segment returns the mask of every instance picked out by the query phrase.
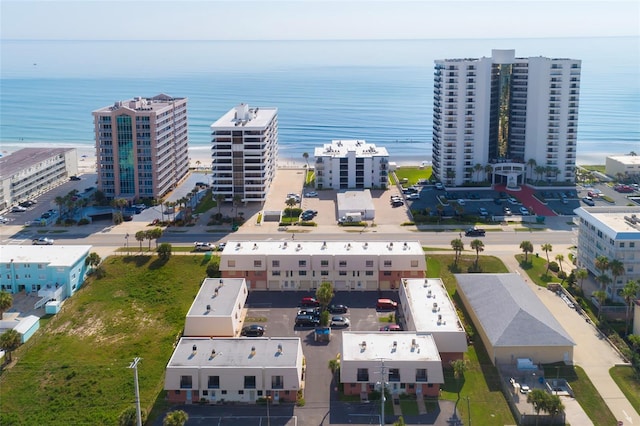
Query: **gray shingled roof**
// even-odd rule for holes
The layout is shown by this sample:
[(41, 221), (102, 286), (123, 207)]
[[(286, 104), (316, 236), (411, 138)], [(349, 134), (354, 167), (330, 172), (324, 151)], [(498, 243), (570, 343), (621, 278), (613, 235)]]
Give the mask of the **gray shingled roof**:
[(482, 327), (494, 347), (525, 346), (562, 346), (575, 345), (574, 341), (555, 318), (518, 274), (455, 274), (459, 289), (466, 297), (481, 324), (476, 324)]

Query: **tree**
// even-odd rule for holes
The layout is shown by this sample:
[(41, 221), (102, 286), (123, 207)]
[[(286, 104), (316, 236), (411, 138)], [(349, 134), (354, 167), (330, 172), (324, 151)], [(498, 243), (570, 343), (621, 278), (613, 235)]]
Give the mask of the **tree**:
[(91, 252), (85, 259), (85, 265), (90, 267), (91, 269), (95, 269), (100, 263), (102, 259), (101, 258), (96, 252)]
[(289, 213), (289, 217), (292, 217), (293, 207), (296, 206), (297, 202), (295, 198), (291, 197), (286, 200), (286, 204), (288, 207)]
[(393, 426), (406, 426), (405, 420), (404, 420), (403, 416), (399, 416), (399, 417), (393, 424)]
[(158, 248), (158, 255), (160, 259), (167, 260), (171, 257), (172, 251), (172, 245), (168, 243), (162, 243)]
[(546, 170), (546, 168), (545, 167), (540, 165), (535, 167), (534, 170), (538, 178), (538, 180), (540, 180), (543, 173), (544, 174)]
[(220, 193), (219, 193), (215, 195), (215, 199), (218, 207), (218, 214), (221, 215), (221, 209), (222, 205), (225, 200), (225, 195)]
[(482, 241), (478, 239), (474, 239), (470, 244), (471, 248), (475, 250), (476, 252), (476, 259), (475, 264), (476, 270), (478, 269), (479, 255), (479, 253), (483, 251), (484, 249), (484, 245)]
[(584, 280), (588, 277), (588, 272), (586, 269), (582, 268), (577, 270), (576, 270), (575, 274), (576, 278), (580, 281), (580, 289), (583, 293), (583, 284)]
[(121, 213), (123, 212), (123, 208), (128, 204), (128, 201), (126, 199), (122, 198), (116, 198), (111, 201), (111, 206), (119, 209)]
[[(132, 406), (127, 408), (122, 411), (119, 417), (119, 423), (118, 421), (119, 426), (137, 426), (137, 410), (135, 406)], [(147, 414), (145, 410), (141, 410), (141, 417), (143, 425), (147, 419)]]
[(474, 165), (473, 169), (476, 174), (476, 181), (479, 181), (479, 175), (483, 170), (483, 166), (479, 163), (478, 163)]
[(614, 259), (609, 263), (609, 270), (611, 273), (612, 277), (613, 289), (615, 290), (617, 283), (617, 278), (625, 273), (625, 269), (624, 265), (620, 260)]
[(189, 418), (188, 414), (182, 410), (176, 410), (170, 412), (166, 414), (163, 420), (163, 426), (182, 426), (186, 423)]
[(212, 278), (217, 278), (221, 277), (220, 271), (219, 268), (219, 257), (215, 256), (213, 256), (211, 260), (207, 265), (206, 270), (207, 277)]
[(334, 296), (334, 291), (332, 283), (328, 282), (323, 282), (316, 291), (316, 297), (317, 301), (321, 304), (323, 310), (325, 310), (333, 298)]
[(140, 244), (140, 251), (142, 251), (142, 242), (145, 240), (146, 236), (146, 232), (141, 230), (141, 231), (136, 232), (135, 236), (136, 242), (137, 240)]
[(553, 251), (552, 250), (552, 246), (550, 243), (546, 243), (541, 246), (541, 248), (544, 252), (545, 251), (547, 259), (547, 268), (545, 274), (548, 274), (550, 263), (549, 256), (549, 252)]
[[(527, 396), (527, 402), (532, 404), (537, 416), (539, 416), (540, 411), (546, 411), (548, 406), (547, 401), (549, 396), (544, 390), (540, 389), (532, 389)], [(536, 425), (538, 421), (536, 417)]]
[(609, 269), (609, 260), (606, 256), (602, 255), (596, 257), (594, 265), (596, 269), (600, 270), (600, 274), (604, 274), (605, 271)]
[(308, 163), (309, 154), (306, 152), (305, 151), (302, 155), (305, 160), (307, 169), (308, 169), (309, 166)]
[(334, 359), (329, 360), (328, 365), (328, 367), (332, 373), (335, 379), (335, 376), (338, 372), (340, 368), (340, 356), (338, 353), (338, 356)]
[(523, 251), (525, 255), (525, 259), (524, 262), (527, 263), (528, 261), (528, 253), (532, 253), (533, 251), (533, 245), (530, 241), (526, 240), (522, 241), (519, 247)]
[(464, 359), (457, 359), (450, 362), (450, 364), (453, 369), (454, 377), (456, 380), (457, 385), (456, 386), (457, 390), (458, 400), (460, 399), (460, 395), (461, 389), (459, 382), (460, 378), (462, 378), (468, 366)]
[(603, 290), (603, 292), (607, 285), (611, 283), (611, 279), (607, 274), (603, 273), (604, 274), (601, 274), (595, 278), (596, 280), (600, 285), (601, 286), (600, 289)]
[(532, 158), (527, 161), (527, 165), (529, 166), (530, 178), (531, 179), (533, 178), (533, 174), (534, 170), (537, 165), (536, 159)]
[(457, 265), (458, 260), (461, 253), (464, 249), (463, 241), (459, 238), (457, 238), (451, 241), (451, 243), (452, 248), (455, 252), (454, 265)]
[(555, 416), (557, 415), (565, 409), (565, 407), (562, 401), (558, 395), (553, 394), (547, 396), (546, 407), (546, 411), (551, 415), (552, 419), (552, 424), (556, 423), (555, 422)]
[(151, 249), (151, 241), (154, 239), (153, 230), (145, 230), (144, 233), (145, 239), (149, 240), (148, 241), (148, 251), (152, 250)]
[(598, 315), (598, 320), (601, 320), (602, 308), (606, 299), (606, 292), (602, 290), (597, 290), (592, 293), (592, 296), (596, 298), (599, 302)]
[(486, 164), (488, 165), (485, 165), (484, 169), (486, 176), (487, 181), (489, 180), (489, 176), (492, 172), (493, 174), (493, 166), (490, 164)]
[(629, 280), (624, 287), (621, 294), (624, 299), (626, 303), (626, 326), (625, 333), (628, 334), (629, 333), (630, 319), (630, 315), (632, 311), (633, 305), (637, 297), (637, 294), (640, 289), (640, 286), (637, 281)]
[(155, 241), (156, 247), (157, 249), (158, 245), (158, 239), (162, 237), (163, 233), (162, 228), (158, 227), (157, 227), (151, 230), (151, 236), (154, 241)]
[(62, 217), (62, 207), (66, 205), (66, 201), (64, 197), (62, 196), (57, 196), (56, 198), (55, 196), (54, 202), (58, 207), (60, 217)]
[(7, 361), (10, 362), (12, 361), (12, 352), (16, 350), (20, 346), (21, 342), (21, 335), (17, 331), (13, 329), (9, 329), (3, 333), (0, 337), (0, 348), (6, 352), (7, 356)]
[(560, 268), (560, 271), (564, 273), (562, 263), (564, 260), (564, 255), (562, 254), (557, 254), (555, 257), (555, 259), (557, 262)]
[(3, 290), (1, 291), (0, 292), (0, 321), (3, 317), (3, 313), (11, 307), (13, 303), (13, 299), (12, 294), (4, 290)]
[(243, 196), (235, 194), (237, 195), (234, 195), (232, 200), (232, 204), (235, 209), (235, 216), (233, 217), (237, 217), (238, 215), (238, 209), (242, 202), (242, 197)]

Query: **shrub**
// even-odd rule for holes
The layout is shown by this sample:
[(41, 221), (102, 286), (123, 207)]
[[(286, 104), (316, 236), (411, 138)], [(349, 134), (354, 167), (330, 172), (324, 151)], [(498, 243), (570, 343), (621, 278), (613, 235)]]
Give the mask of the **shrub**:
[(554, 261), (551, 261), (549, 264), (549, 270), (550, 270), (555, 273), (559, 273), (558, 272), (560, 269), (558, 263)]
[(88, 225), (90, 223), (88, 219), (87, 218), (83, 218), (78, 221), (78, 225)]

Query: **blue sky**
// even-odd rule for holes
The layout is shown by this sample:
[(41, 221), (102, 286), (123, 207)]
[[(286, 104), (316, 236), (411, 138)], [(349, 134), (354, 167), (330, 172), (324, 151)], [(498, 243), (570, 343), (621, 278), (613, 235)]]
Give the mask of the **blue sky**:
[(0, 39), (142, 40), (279, 40), (471, 38), (581, 37), (586, 36), (640, 36), (640, 2), (636, 0), (581, 1), (577, 0), (540, 1), (512, 0), (487, 1), (371, 0), (216, 1), (109, 0), (58, 1), (0, 0)]

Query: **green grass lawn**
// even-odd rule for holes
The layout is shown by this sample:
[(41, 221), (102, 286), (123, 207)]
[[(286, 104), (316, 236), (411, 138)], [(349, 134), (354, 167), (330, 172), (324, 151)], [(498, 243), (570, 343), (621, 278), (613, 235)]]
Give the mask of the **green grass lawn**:
[(417, 183), (421, 179), (430, 179), (432, 174), (432, 166), (428, 166), (421, 169), (420, 167), (399, 167), (395, 170), (395, 174), (398, 180), (402, 181), (405, 177), (407, 179), (407, 183), (403, 184), (404, 187), (410, 186)]
[[(545, 254), (543, 253), (538, 257), (530, 253), (528, 256), (528, 262), (524, 264), (524, 254), (520, 254), (515, 256), (521, 266), (526, 272), (531, 280), (537, 285), (545, 288), (549, 282), (562, 282), (550, 269), (547, 275), (546, 273), (547, 267), (547, 262)], [(553, 256), (550, 252), (550, 260), (553, 260)]]
[[(440, 277), (443, 281), (450, 295), (454, 294), (456, 285), (454, 273), (466, 273), (469, 267), (475, 264), (476, 255), (462, 254), (456, 267), (454, 263), (455, 254), (447, 255), (435, 255), (427, 254), (427, 277), (432, 278), (436, 278)], [(506, 273), (509, 271), (499, 258), (492, 256), (484, 256), (480, 255), (479, 265), (484, 273)]]
[(132, 371), (128, 367), (135, 357), (143, 358), (138, 368), (141, 405), (143, 409), (150, 410), (162, 392), (165, 368), (184, 325), (184, 318), (205, 276), (206, 264), (201, 256), (173, 256), (165, 264), (154, 256), (114, 256), (106, 259), (103, 264), (107, 275), (100, 280), (91, 277), (75, 295), (66, 301), (63, 310), (49, 321), (22, 347), (14, 353), (17, 363), (0, 375), (0, 424), (64, 425), (73, 424), (115, 425), (122, 410), (134, 406), (135, 397)]
[(213, 199), (211, 190), (209, 188), (195, 209), (194, 213), (201, 214), (207, 212), (217, 206), (217, 202)]
[(587, 170), (593, 171), (597, 171), (603, 173), (605, 173), (606, 166), (604, 165), (582, 165), (584, 166), (579, 166)]
[(400, 406), (402, 411), (402, 415), (405, 416), (415, 416), (419, 415), (418, 407), (417, 404), (416, 400), (412, 399), (400, 399)]
[(618, 386), (620, 388), (635, 410), (640, 413), (640, 381), (634, 373), (633, 368), (629, 366), (615, 366), (609, 370), (611, 376)]
[(576, 399), (587, 415), (592, 421), (594, 425), (614, 425), (617, 423), (614, 416), (582, 368), (578, 366), (567, 366), (562, 363), (543, 365), (546, 377), (559, 377), (567, 380), (574, 392)]

